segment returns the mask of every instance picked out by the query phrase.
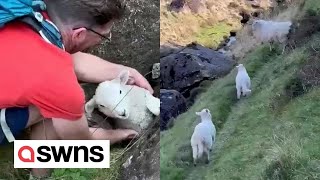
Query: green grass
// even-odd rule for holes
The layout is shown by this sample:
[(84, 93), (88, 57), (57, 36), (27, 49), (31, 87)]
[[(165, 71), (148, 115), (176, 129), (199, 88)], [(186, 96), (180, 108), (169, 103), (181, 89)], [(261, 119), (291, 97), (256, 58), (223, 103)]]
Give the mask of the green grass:
[(55, 169), (51, 176), (52, 177), (58, 180), (58, 179), (71, 180), (85, 180), (89, 179), (96, 180), (115, 180), (118, 178), (120, 166), (122, 164), (122, 160), (118, 158), (121, 157), (123, 149), (119, 148), (113, 148), (111, 152), (111, 156), (110, 167), (109, 169), (103, 169), (105, 168), (99, 169)]
[(304, 9), (309, 15), (319, 15), (320, 13), (320, 4), (318, 0), (307, 0), (305, 4)]
[[(63, 180), (85, 180), (89, 179), (96, 180), (117, 180), (119, 173), (119, 169), (123, 161), (121, 158), (124, 148), (112, 148), (111, 151), (110, 168), (108, 169), (69, 169), (54, 169), (50, 177), (57, 180), (65, 179)], [(9, 144), (0, 148), (0, 179), (13, 180), (24, 180), (29, 178), (29, 174), (30, 170), (28, 169), (13, 169), (13, 144)]]
[(219, 23), (213, 26), (202, 28), (196, 36), (196, 40), (198, 43), (210, 48), (216, 48), (223, 39), (223, 36), (228, 36), (229, 38), (229, 32), (234, 28), (230, 26), (225, 23)]
[[(194, 106), (176, 119), (174, 127), (161, 135), (161, 161), (160, 165), (161, 171), (161, 179), (168, 180), (192, 179), (223, 180), (227, 179), (240, 180), (257, 180), (261, 179), (282, 180), (320, 179), (320, 87), (314, 87), (305, 91), (300, 89), (297, 74), (299, 70), (311, 57), (310, 43), (319, 48), (320, 34), (315, 34), (305, 46), (296, 49), (281, 56), (281, 46), (276, 46), (271, 53), (268, 46), (259, 46), (241, 61), (246, 67), (252, 79), (253, 93), (250, 97), (236, 101), (235, 78), (236, 73), (234, 70), (227, 76), (213, 82), (208, 91), (200, 95)], [(190, 140), (194, 128), (198, 122), (195, 112), (203, 108), (209, 108), (213, 116), (213, 121), (217, 128), (217, 140), (210, 165), (199, 163), (198, 167), (193, 167)], [(290, 94), (288, 90), (299, 91), (299, 93)]]

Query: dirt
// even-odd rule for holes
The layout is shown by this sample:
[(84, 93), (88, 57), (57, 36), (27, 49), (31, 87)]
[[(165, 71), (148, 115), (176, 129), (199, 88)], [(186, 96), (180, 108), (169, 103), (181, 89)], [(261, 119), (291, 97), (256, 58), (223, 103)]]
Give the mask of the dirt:
[(159, 19), (159, 3), (156, 1), (146, 0), (142, 0), (138, 1), (128, 0), (126, 3), (128, 9), (124, 19), (117, 23), (115, 25), (112, 31), (112, 41), (109, 43), (104, 43), (100, 46), (90, 52), (109, 61), (129, 66), (135, 68), (143, 74), (149, 73), (152, 64), (159, 62), (159, 30), (160, 26)]

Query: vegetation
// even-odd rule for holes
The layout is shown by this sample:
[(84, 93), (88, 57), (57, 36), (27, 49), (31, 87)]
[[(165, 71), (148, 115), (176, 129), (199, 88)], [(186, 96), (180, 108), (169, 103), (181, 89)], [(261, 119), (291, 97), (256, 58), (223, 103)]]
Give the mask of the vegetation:
[[(263, 179), (276, 180), (283, 180), (320, 179), (320, 96), (320, 88), (315, 85), (306, 86), (301, 75), (302, 68), (308, 66), (318, 66), (320, 62), (313, 60), (319, 56), (313, 47), (320, 48), (320, 32), (308, 38), (306, 43), (281, 55), (282, 46), (275, 45), (271, 52), (268, 45), (260, 45), (240, 60), (246, 67), (252, 79), (253, 91), (252, 95), (239, 101), (236, 100), (235, 81), (236, 71), (234, 70), (225, 77), (214, 81), (208, 91), (202, 94), (194, 105), (185, 113), (179, 116), (175, 121), (175, 126), (161, 135), (161, 179), (167, 180), (194, 179), (203, 179), (212, 180), (229, 179), (238, 180), (242, 179), (251, 180)], [(217, 141), (212, 154), (212, 161), (208, 165), (201, 163), (195, 168), (192, 164), (192, 150), (190, 144), (190, 138), (198, 121), (195, 112), (203, 108), (209, 108), (213, 116), (213, 121), (217, 128)], [(307, 0), (303, 9), (307, 12), (319, 5), (313, 0)]]

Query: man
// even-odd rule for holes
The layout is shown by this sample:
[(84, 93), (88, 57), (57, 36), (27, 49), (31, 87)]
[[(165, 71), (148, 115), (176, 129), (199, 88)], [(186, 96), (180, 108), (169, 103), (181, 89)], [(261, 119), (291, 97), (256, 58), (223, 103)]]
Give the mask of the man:
[[(121, 70), (128, 69), (131, 75), (131, 83), (147, 89), (153, 94), (151, 86), (141, 74), (134, 69), (105, 61), (95, 56), (79, 52), (100, 43), (105, 37), (109, 37), (114, 22), (122, 17), (125, 9), (118, 0), (79, 0), (75, 1), (63, 0), (45, 0), (47, 7), (47, 17), (55, 24), (61, 33), (65, 51), (47, 42), (38, 34), (26, 25), (19, 22), (13, 22), (0, 29), (0, 63), (0, 106), (1, 112), (5, 113), (6, 122), (14, 136), (18, 135), (23, 129), (31, 127), (31, 139), (37, 140), (42, 139), (61, 139), (65, 140), (88, 139), (108, 139), (112, 144), (136, 136), (137, 132), (128, 129), (118, 130), (109, 130), (89, 128), (84, 112), (85, 99), (83, 91), (77, 80), (97, 83), (115, 78)], [(32, 169), (32, 175), (40, 177), (48, 174), (45, 169)], [(5, 143), (6, 139), (0, 127), (0, 143)]]

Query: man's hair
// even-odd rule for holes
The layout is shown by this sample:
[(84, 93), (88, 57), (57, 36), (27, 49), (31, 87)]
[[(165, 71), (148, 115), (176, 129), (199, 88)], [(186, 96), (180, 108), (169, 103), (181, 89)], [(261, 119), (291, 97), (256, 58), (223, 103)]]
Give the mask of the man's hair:
[(118, 0), (45, 0), (47, 7), (47, 11), (50, 17), (54, 21), (58, 21), (63, 24), (69, 24), (91, 26), (104, 25), (113, 20), (119, 20), (123, 15), (125, 11), (125, 6)]

